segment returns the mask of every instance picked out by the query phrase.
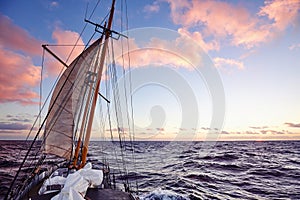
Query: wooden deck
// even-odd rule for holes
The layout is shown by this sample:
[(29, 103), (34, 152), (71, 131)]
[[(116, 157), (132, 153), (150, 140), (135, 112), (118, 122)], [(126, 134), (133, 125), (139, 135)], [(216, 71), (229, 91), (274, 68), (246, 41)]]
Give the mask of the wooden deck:
[[(89, 188), (85, 197), (85, 199), (90, 200), (135, 200), (135, 199), (131, 194), (117, 190), (109, 189), (103, 189), (93, 188)], [(55, 192), (56, 193), (47, 194), (38, 196), (34, 196), (30, 198), (33, 200), (49, 200), (59, 192)]]
[(123, 192), (118, 190), (108, 189), (103, 189), (91, 188), (87, 190), (86, 198), (88, 198), (92, 200), (96, 199), (111, 200), (134, 200), (133, 196), (131, 194)]

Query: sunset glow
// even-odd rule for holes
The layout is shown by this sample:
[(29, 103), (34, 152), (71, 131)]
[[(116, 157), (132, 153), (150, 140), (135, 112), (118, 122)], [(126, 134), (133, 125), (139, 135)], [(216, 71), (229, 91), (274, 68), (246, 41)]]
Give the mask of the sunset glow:
[[(210, 139), (222, 140), (300, 140), (300, 0), (284, 0), (258, 1), (236, 0), (159, 0), (155, 1), (128, 1), (129, 40), (130, 64), (132, 69), (155, 69), (164, 73), (177, 73), (169, 81), (184, 79), (194, 95), (199, 115), (198, 123), (194, 126), (189, 118), (186, 126), (182, 127), (182, 106), (178, 103), (180, 94), (173, 94), (172, 87), (161, 87), (157, 84), (136, 88), (133, 98), (137, 140), (171, 140), (175, 139), (192, 140), (209, 140), (206, 134), (218, 134)], [(69, 64), (80, 54), (93, 31), (94, 27), (88, 26), (86, 35), (80, 35), (84, 22), (87, 1), (48, 1), (34, 0), (29, 2), (25, 1), (0, 1), (0, 8), (0, 120), (0, 139), (25, 139), (39, 110), (40, 87), (42, 64), (42, 44), (62, 44), (67, 46), (60, 47), (54, 46), (48, 47)], [(225, 119), (222, 127), (210, 127), (213, 113), (212, 93), (202, 77), (198, 74), (192, 64), (199, 66), (207, 64), (204, 54), (210, 59), (219, 75), (224, 89), (225, 99)], [(44, 61), (43, 78), (44, 90), (49, 91), (58, 74), (63, 70), (63, 66), (47, 53)], [(138, 33), (140, 30), (150, 34), (147, 27), (156, 27), (163, 31), (169, 30), (179, 37), (150, 37), (146, 45), (148, 49), (139, 49), (143, 43), (129, 36)], [(129, 57), (121, 57), (122, 44), (116, 42), (116, 63), (129, 67)], [(120, 26), (121, 10), (119, 1), (116, 8), (117, 13), (114, 28), (118, 31), (123, 31), (127, 28)], [(148, 80), (147, 75), (152, 71), (136, 72), (141, 80)], [(105, 14), (95, 11), (93, 20), (101, 21)], [(88, 15), (97, 1), (89, 1)], [(177, 88), (185, 86), (177, 82), (170, 84)], [(97, 126), (92, 139), (98, 139)], [(97, 11), (103, 12), (108, 10), (108, 6)], [(197, 108), (187, 107), (189, 113)], [(73, 46), (77, 40), (78, 46), (72, 51)], [(164, 81), (154, 76), (153, 81)], [(180, 132), (185, 137), (177, 137)], [(169, 67), (172, 71), (163, 71)], [(153, 122), (154, 118), (162, 122)], [(192, 99), (186, 102), (191, 105)], [(43, 94), (43, 102), (47, 94)], [(104, 76), (103, 81), (108, 79)]]

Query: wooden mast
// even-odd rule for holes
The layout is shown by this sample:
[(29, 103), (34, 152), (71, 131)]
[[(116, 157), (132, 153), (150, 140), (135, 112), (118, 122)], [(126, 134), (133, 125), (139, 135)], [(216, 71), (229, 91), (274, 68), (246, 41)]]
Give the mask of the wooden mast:
[(107, 27), (107, 29), (104, 29), (105, 37), (105, 39), (101, 54), (100, 61), (99, 70), (97, 75), (97, 79), (96, 87), (94, 91), (94, 94), (90, 112), (89, 115), (87, 129), (85, 139), (84, 141), (82, 154), (81, 163), (80, 167), (83, 167), (86, 163), (89, 142), (90, 140), (92, 125), (93, 122), (95, 109), (97, 101), (98, 93), (100, 85), (101, 77), (103, 69), (105, 58), (107, 48), (108, 44), (108, 40), (111, 34), (111, 29), (114, 11), (115, 0), (113, 0)]
[[(82, 138), (84, 131), (85, 124), (87, 120), (88, 113), (89, 107), (89, 101), (87, 101), (84, 110), (83, 118), (81, 124), (80, 132), (76, 147), (74, 155), (74, 157), (72, 166), (76, 167), (77, 168), (78, 161), (80, 149), (81, 144), (82, 140)], [(90, 84), (90, 87), (89, 87), (87, 99), (90, 99), (92, 94), (93, 88), (93, 84)], [(97, 63), (94, 68), (94, 69), (93, 73), (96, 74)], [(101, 44), (103, 39), (103, 34), (100, 39), (99, 44)], [(106, 23), (105, 26), (103, 27), (106, 27)]]

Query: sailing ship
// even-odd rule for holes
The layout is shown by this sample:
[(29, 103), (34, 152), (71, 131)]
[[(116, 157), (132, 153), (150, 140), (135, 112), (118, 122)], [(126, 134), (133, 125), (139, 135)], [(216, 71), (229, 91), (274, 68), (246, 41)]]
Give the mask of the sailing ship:
[[(107, 199), (136, 199), (133, 187), (128, 181), (128, 171), (125, 165), (125, 159), (121, 158), (124, 168), (124, 175), (122, 179), (122, 186), (118, 185), (117, 178), (111, 169), (109, 163), (104, 160), (92, 163), (88, 161), (88, 151), (92, 130), (97, 101), (101, 100), (108, 104), (110, 101), (102, 95), (99, 91), (102, 76), (106, 62), (106, 58), (110, 41), (126, 36), (112, 30), (112, 26), (115, 4), (115, 0), (113, 0), (107, 21), (99, 24), (87, 20), (85, 21), (95, 26), (95, 31), (101, 34), (99, 38), (90, 45), (68, 66), (43, 44), (44, 49), (45, 49), (67, 67), (57, 82), (52, 94), (47, 113), (40, 125), (16, 173), (5, 199)], [(122, 134), (123, 128), (118, 126), (120, 155), (123, 156), (125, 146)], [(115, 68), (105, 70), (115, 72)], [(116, 81), (116, 77), (112, 77), (110, 81)], [(110, 67), (116, 67), (113, 61)], [(113, 38), (114, 34), (117, 38)]]

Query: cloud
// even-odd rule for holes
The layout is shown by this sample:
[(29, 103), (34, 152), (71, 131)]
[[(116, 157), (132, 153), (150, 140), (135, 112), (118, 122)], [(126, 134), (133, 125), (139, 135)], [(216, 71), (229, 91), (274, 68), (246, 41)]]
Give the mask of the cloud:
[(0, 77), (0, 103), (15, 102), (25, 105), (37, 104), (38, 102), (35, 100), (40, 96), (36, 92), (31, 89), (36, 86), (37, 86), (40, 80), (40, 72), (41, 68), (33, 64), (31, 58), (8, 50), (0, 49), (0, 66), (1, 70)]
[(201, 0), (203, 1), (194, 0), (190, 1), (186, 0), (167, 0), (171, 9), (171, 17), (174, 23), (180, 25), (191, 32), (201, 32), (202, 40), (207, 39), (212, 39), (212, 41), (230, 41), (229, 44), (235, 46), (243, 46), (246, 48), (251, 48), (260, 44), (268, 41), (275, 37), (279, 33), (285, 30), (289, 25), (297, 23), (297, 20), (299, 16), (299, 0), (283, 1), (285, 0), (266, 1), (264, 7), (263, 5), (257, 13), (252, 13), (240, 4), (238, 5), (231, 3), (212, 0)]
[(287, 122), (284, 124), (290, 127), (296, 128), (300, 128), (300, 123), (297, 124), (293, 123), (289, 123)]
[[(154, 37), (149, 39), (149, 41), (143, 41), (143, 43), (137, 43), (133, 38), (129, 39), (129, 44), (130, 66), (133, 67), (143, 67), (154, 66), (158, 67), (163, 66), (182, 67), (193, 70), (195, 66), (202, 66), (202, 61), (204, 52), (197, 43), (196, 43), (188, 36), (183, 34), (179, 34), (178, 37), (172, 40), (165, 40), (158, 38)], [(123, 52), (121, 47), (122, 43), (121, 41), (116, 41), (114, 45), (115, 45), (115, 51), (116, 63), (119, 65), (129, 66), (129, 60), (127, 52)]]
[(13, 23), (11, 19), (6, 16), (4, 16), (0, 14), (0, 47), (3, 48), (12, 50), (25, 52), (26, 54), (33, 55), (41, 55), (42, 49), (41, 51), (41, 46), (42, 42), (38, 40), (37, 40), (33, 37), (25, 30), (14, 24)]
[(230, 134), (230, 133), (226, 131), (222, 131), (221, 134)]
[(242, 60), (256, 53), (257, 51), (253, 49), (248, 51), (247, 52), (242, 54), (242, 55), (238, 58)]
[(250, 128), (255, 129), (265, 129), (269, 127), (267, 126), (256, 127), (254, 126), (250, 126)]
[(157, 13), (160, 9), (160, 8), (157, 1), (155, 1), (150, 5), (146, 5), (143, 10), (144, 12), (151, 13)]
[(38, 104), (36, 99), (40, 96), (32, 89), (39, 84), (40, 78), (40, 67), (33, 64), (32, 57), (34, 56), (41, 55), (41, 41), (37, 40), (33, 37), (25, 30), (14, 24), (13, 24), (12, 20), (5, 16), (0, 15), (0, 26), (1, 30), (0, 35), (0, 67), (1, 71), (0, 76), (0, 103), (15, 102), (24, 105)]
[[(112, 128), (111, 131), (114, 132), (122, 132), (129, 131), (129, 129), (127, 128), (120, 127), (116, 128)], [(104, 130), (109, 132), (111, 130), (109, 129)]]
[(32, 120), (27, 118), (32, 117), (30, 114), (20, 114), (15, 116), (11, 115), (6, 115), (7, 121), (12, 122), (31, 122)]
[[(79, 34), (79, 33), (67, 30), (63, 30), (59, 28), (56, 28), (53, 33), (52, 36), (52, 37), (56, 42), (57, 44), (66, 45), (72, 45), (70, 46), (65, 46), (61, 48), (57, 48), (57, 49), (56, 53), (69, 62), (66, 63), (69, 64), (83, 51), (84, 47), (84, 43), (82, 39)], [(74, 47), (73, 45), (78, 45)], [(78, 41), (77, 42), (77, 43), (74, 42)]]
[(252, 131), (248, 131), (242, 132), (242, 134), (253, 135), (263, 134), (264, 135), (268, 134), (268, 135), (272, 134), (270, 135), (279, 135), (291, 133), (285, 130), (279, 130), (281, 131), (275, 130), (261, 130), (257, 132)]
[(220, 48), (220, 44), (215, 40), (213, 40), (209, 42), (204, 41), (204, 38), (201, 32), (195, 31), (191, 33), (187, 29), (183, 28), (179, 28), (178, 31), (179, 34), (183, 36), (188, 36), (198, 43), (202, 49), (206, 52), (213, 50), (219, 50)]
[(289, 50), (294, 50), (300, 48), (300, 43), (298, 44), (294, 44), (290, 46), (289, 45)]
[(286, 134), (290, 134), (290, 132), (286, 130), (280, 130), (282, 131), (274, 130), (261, 130), (261, 132), (260, 130), (261, 134), (266, 134), (279, 135)]
[[(24, 105), (28, 105), (37, 104), (39, 95), (32, 89), (38, 86), (40, 81), (41, 67), (34, 64), (33, 59), (34, 56), (41, 56), (42, 51), (41, 44), (46, 42), (44, 42), (37, 40), (33, 37), (25, 30), (16, 25), (6, 16), (0, 15), (0, 67), (1, 71), (0, 76), (0, 103), (15, 102)], [(56, 28), (52, 35), (57, 44), (64, 44), (73, 45), (75, 40), (76, 42), (78, 38), (78, 45), (83, 45), (83, 42), (78, 33), (57, 28)], [(84, 47), (82, 46), (77, 46), (73, 51), (70, 57), (69, 56), (72, 50), (73, 46), (56, 47), (52, 49), (59, 57), (65, 60), (69, 57), (67, 64), (70, 64), (73, 59), (81, 53)], [(62, 68), (60, 64), (49, 55), (47, 55), (48, 58), (45, 63), (48, 64), (46, 68), (47, 75), (57, 75)]]
[(17, 123), (12, 123), (0, 122), (0, 128), (1, 132), (3, 130), (27, 130), (31, 128), (31, 126), (27, 124)]
[[(67, 30), (63, 30), (57, 27), (52, 34), (52, 38), (55, 40), (55, 44), (64, 45), (69, 45), (67, 46), (63, 46), (47, 47), (52, 51), (61, 59), (67, 63), (69, 65), (84, 49), (84, 43), (82, 39), (78, 33), (76, 32), (71, 31)], [(56, 60), (50, 55), (47, 54), (48, 60), (47, 58), (46, 64), (47, 68), (46, 69), (47, 75), (52, 76), (57, 76), (61, 70), (65, 68), (63, 65)], [(73, 46), (77, 40), (79, 40), (78, 41), (75, 47)]]
[(295, 25), (300, 22), (299, 21), (300, 0), (276, 0), (272, 1), (265, 1), (265, 6), (261, 7), (261, 8), (258, 14), (260, 16), (267, 16), (273, 23), (271, 24), (273, 28), (278, 29), (276, 30), (283, 31), (289, 24), (293, 24)]
[(60, 6), (58, 5), (60, 4), (56, 1), (52, 1), (50, 4), (51, 9), (52, 8)]
[(243, 132), (243, 134), (254, 135), (261, 134), (258, 132), (248, 131), (244, 131), (246, 132)]
[(226, 66), (234, 67), (241, 70), (242, 69), (244, 69), (244, 65), (243, 62), (237, 60), (224, 58), (217, 57), (213, 59), (214, 63), (217, 68), (225, 69), (228, 67)]
[(9, 119), (9, 121), (20, 122), (30, 122), (33, 120), (27, 119), (14, 118), (10, 118), (12, 119)]
[(143, 132), (139, 132), (138, 135), (147, 135), (149, 133)]
[(288, 134), (292, 134), (292, 133), (286, 130), (259, 130), (260, 129), (263, 127), (254, 127), (254, 129), (257, 129), (257, 131), (247, 131), (239, 132), (231, 131), (233, 132), (226, 131), (222, 131), (221, 134), (224, 135), (237, 135), (235, 134), (242, 135), (254, 135), (252, 136), (257, 135), (279, 135)]
[(260, 132), (263, 134), (267, 134), (268, 132), (268, 130), (261, 130)]

